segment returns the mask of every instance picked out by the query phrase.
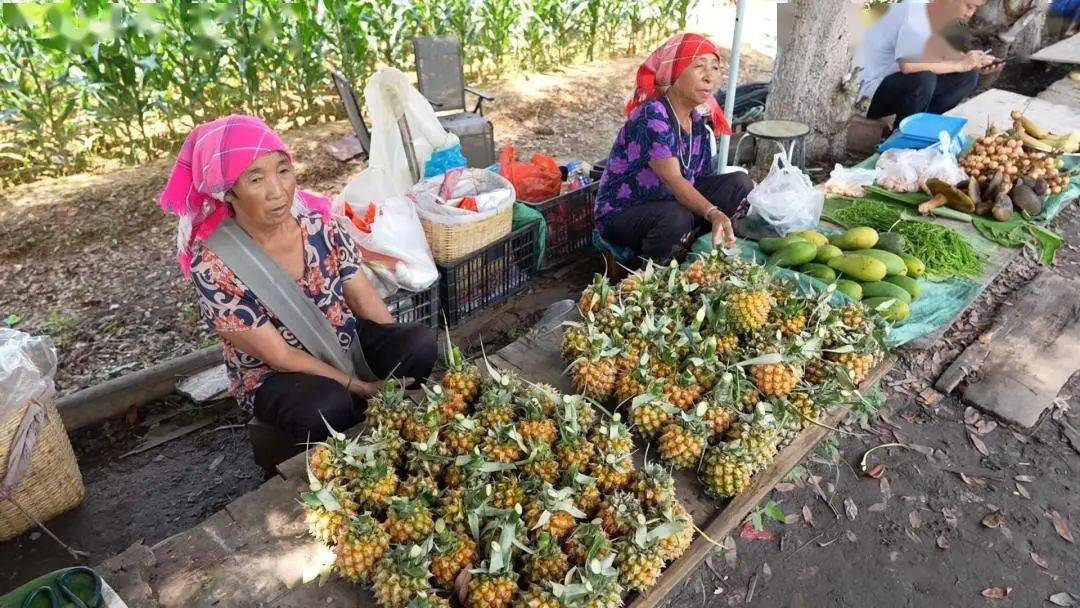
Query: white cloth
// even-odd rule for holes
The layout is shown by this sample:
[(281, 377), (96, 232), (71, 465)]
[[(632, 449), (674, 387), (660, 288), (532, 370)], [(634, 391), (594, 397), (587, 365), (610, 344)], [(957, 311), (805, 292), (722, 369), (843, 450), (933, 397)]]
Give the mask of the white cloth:
[(872, 98), (878, 87), (885, 78), (900, 71), (899, 61), (921, 61), (932, 34), (927, 8), (927, 0), (906, 0), (901, 4), (892, 5), (884, 16), (868, 30), (858, 52), (859, 62), (863, 69), (859, 96)]

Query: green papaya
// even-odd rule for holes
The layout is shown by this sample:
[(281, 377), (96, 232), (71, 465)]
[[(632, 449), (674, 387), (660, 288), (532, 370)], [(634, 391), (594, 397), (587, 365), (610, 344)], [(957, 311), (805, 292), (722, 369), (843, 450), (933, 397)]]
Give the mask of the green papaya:
[(906, 239), (900, 234), (890, 232), (880, 233), (878, 241), (874, 248), (890, 252), (898, 255), (904, 253), (906, 246)]
[(766, 254), (771, 254), (776, 252), (791, 244), (802, 242), (808, 242), (804, 237), (793, 235), (782, 237), (767, 237), (759, 239), (758, 244), (762, 251)]
[(792, 235), (801, 237), (819, 247), (821, 247), (828, 244), (828, 238), (819, 232), (811, 230), (804, 230), (791, 233), (787, 236), (792, 236)]
[(837, 275), (835, 271), (826, 265), (817, 263), (809, 263), (798, 267), (797, 270), (802, 273), (820, 280), (826, 283), (832, 283), (837, 279)]
[(887, 273), (887, 269), (884, 263), (871, 256), (859, 254), (846, 254), (828, 261), (829, 267), (847, 276), (859, 281), (870, 282), (883, 280)]
[(830, 244), (826, 244), (818, 249), (818, 252), (814, 261), (818, 263), (827, 264), (829, 260), (843, 255), (842, 250), (835, 246)]
[(901, 254), (900, 257), (905, 263), (908, 269), (907, 276), (919, 277), (925, 274), (926, 269), (924, 263), (916, 257), (906, 254)]
[(816, 255), (818, 248), (806, 240), (802, 240), (788, 245), (770, 255), (767, 262), (769, 265), (773, 265), (781, 267), (789, 267), (801, 265), (812, 261)]
[(851, 251), (871, 248), (875, 246), (879, 238), (877, 231), (869, 227), (857, 227), (849, 230), (842, 234), (829, 237), (829, 242), (842, 250)]
[(910, 306), (902, 300), (897, 298), (887, 297), (877, 297), (865, 299), (861, 302), (869, 309), (876, 312), (885, 320), (895, 323), (901, 322), (907, 318), (910, 313)]
[(841, 291), (856, 301), (860, 301), (863, 296), (861, 285), (851, 280), (841, 278), (836, 281), (837, 290)]
[(885, 281), (869, 282), (861, 284), (864, 298), (894, 297), (907, 303), (911, 302), (912, 297), (906, 290), (899, 286)]
[(909, 276), (896, 275), (892, 276), (887, 276), (885, 279), (886, 282), (899, 286), (910, 294), (912, 300), (917, 300), (921, 295), (921, 284), (915, 279)]
[(861, 254), (871, 256), (885, 264), (888, 275), (906, 275), (908, 270), (904, 260), (897, 255), (889, 252), (877, 249), (861, 249), (852, 253)]

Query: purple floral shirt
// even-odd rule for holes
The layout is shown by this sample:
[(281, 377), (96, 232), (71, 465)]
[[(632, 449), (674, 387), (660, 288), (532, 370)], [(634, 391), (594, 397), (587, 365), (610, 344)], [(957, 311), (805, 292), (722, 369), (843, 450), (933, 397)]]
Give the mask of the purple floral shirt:
[(678, 157), (690, 159), (688, 166), (680, 166), (683, 175), (692, 185), (697, 178), (712, 173), (712, 153), (707, 141), (708, 132), (703, 119), (695, 109), (691, 114), (692, 132), (688, 137), (683, 131), (677, 134), (673, 127), (677, 122), (669, 114), (668, 105), (661, 99), (655, 99), (641, 105), (631, 116), (619, 132), (607, 161), (606, 169), (600, 181), (595, 210), (596, 221), (603, 232), (605, 219), (609, 219), (625, 209), (643, 203), (667, 200), (674, 201), (674, 196), (662, 183), (659, 177), (649, 166), (650, 160)]
[[(361, 255), (354, 240), (337, 221), (325, 223), (320, 213), (307, 211), (297, 218), (302, 229), (306, 269), (305, 274), (296, 282), (302, 291), (316, 303), (337, 331), (338, 341), (346, 352), (356, 337), (356, 319), (344, 299), (343, 284), (361, 270), (359, 265)], [(258, 298), (225, 264), (215, 253), (197, 242), (192, 265), (192, 278), (197, 291), (200, 316), (214, 332), (232, 332), (254, 329), (270, 322), (289, 345), (302, 349), (300, 342), (261, 303)], [(224, 345), (224, 358), (230, 383), (230, 392), (244, 410), (252, 412), (256, 392), (274, 371), (263, 361), (234, 347), (226, 341)]]

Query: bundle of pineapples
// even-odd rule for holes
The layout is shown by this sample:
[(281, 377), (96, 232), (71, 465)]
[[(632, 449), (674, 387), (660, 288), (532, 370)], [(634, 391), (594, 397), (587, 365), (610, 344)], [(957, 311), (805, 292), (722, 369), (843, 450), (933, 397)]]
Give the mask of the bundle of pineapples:
[(583, 395), (626, 411), (633, 431), (655, 444), (661, 460), (677, 469), (695, 469), (708, 494), (721, 499), (743, 492), (755, 473), (769, 466), (779, 451), (820, 418), (824, 411), (845, 399), (857, 398), (857, 388), (883, 354), (882, 339), (886, 327), (859, 303), (832, 306), (833, 292), (813, 293), (775, 276), (773, 270), (714, 252), (700, 256), (683, 269), (676, 264), (664, 267), (649, 265), (613, 286), (601, 274), (584, 290), (579, 305), (583, 321), (567, 324), (562, 348), (575, 389)]
[(424, 388), (426, 397), (417, 403), (389, 385), (369, 402), (365, 430), (354, 439), (332, 430), (330, 438), (311, 449), (309, 464), (310, 491), (302, 495), (311, 535), (333, 547), (339, 575), (371, 588), (379, 605), (390, 608), (450, 606), (450, 598), (460, 598), (466, 608), (530, 607), (535, 608), (613, 608), (621, 605), (624, 589), (644, 590), (654, 585), (666, 563), (678, 558), (692, 542), (695, 529), (689, 513), (677, 499), (670, 471), (656, 462), (634, 470), (630, 430), (619, 416), (608, 416), (583, 396), (559, 394), (553, 387), (524, 381), (513, 373), (488, 367), (488, 377), (483, 380), (476, 366), (463, 360), (458, 349), (449, 349), (448, 370), (441, 384)]

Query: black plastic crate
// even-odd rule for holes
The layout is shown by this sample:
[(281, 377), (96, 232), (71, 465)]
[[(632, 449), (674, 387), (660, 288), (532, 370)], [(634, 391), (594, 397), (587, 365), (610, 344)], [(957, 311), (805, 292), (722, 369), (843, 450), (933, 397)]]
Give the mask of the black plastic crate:
[(483, 248), (446, 264), (437, 264), (440, 275), (439, 300), (449, 326), (457, 325), (479, 311), (493, 306), (505, 300), (532, 282), (537, 272), (538, 238), (539, 222), (532, 222)]
[(543, 215), (547, 224), (547, 246), (542, 265), (543, 270), (558, 266), (575, 258), (578, 252), (591, 247), (594, 224), (594, 204), (598, 187), (598, 182), (592, 182), (586, 186), (566, 193), (537, 204), (528, 204)]
[(439, 296), (440, 286), (437, 282), (426, 290), (418, 292), (413, 292), (401, 289), (389, 297), (386, 302), (387, 307), (397, 323), (420, 323), (436, 329), (439, 325)]

